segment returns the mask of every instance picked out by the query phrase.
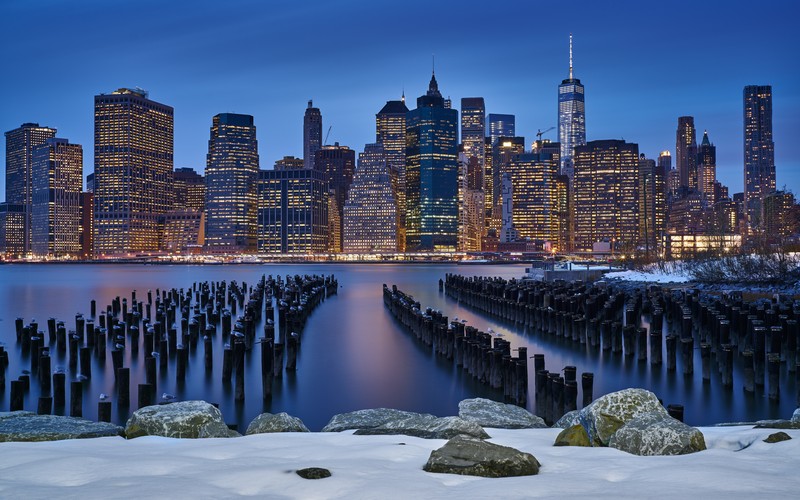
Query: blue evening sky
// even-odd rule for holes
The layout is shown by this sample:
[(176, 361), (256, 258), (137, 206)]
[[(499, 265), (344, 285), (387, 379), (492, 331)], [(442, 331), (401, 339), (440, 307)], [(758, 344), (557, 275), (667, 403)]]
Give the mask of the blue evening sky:
[[(85, 174), (93, 170), (93, 96), (125, 86), (147, 88), (152, 99), (175, 107), (175, 166), (204, 170), (211, 116), (224, 111), (255, 115), (262, 169), (285, 155), (302, 156), (302, 117), (309, 98), (322, 110), (324, 134), (332, 124), (329, 142), (337, 141), (358, 150), (375, 139), (374, 116), (387, 100), (398, 98), (404, 88), (411, 108), (427, 87), (434, 53), (440, 90), (459, 108), (461, 97), (484, 96), (488, 112), (516, 114), (518, 132), (530, 146), (537, 130), (557, 125), (557, 86), (568, 73), (568, 33), (574, 33), (576, 75), (586, 86), (587, 139), (621, 138), (636, 143), (650, 158), (667, 148), (674, 154), (677, 117), (694, 115), (699, 140), (705, 128), (718, 150), (718, 178), (734, 192), (743, 190), (742, 91), (746, 84), (772, 84), (777, 183), (800, 195), (800, 46), (796, 33), (800, 3), (795, 0), (707, 1), (524, 1), (514, 2), (407, 0), (401, 2), (312, 0), (228, 1), (118, 1), (0, 0), (0, 130), (8, 131), (27, 121), (58, 128), (58, 135), (83, 145)], [(5, 177), (0, 175), (0, 197), (5, 197)], [(555, 129), (544, 137), (557, 141)]]

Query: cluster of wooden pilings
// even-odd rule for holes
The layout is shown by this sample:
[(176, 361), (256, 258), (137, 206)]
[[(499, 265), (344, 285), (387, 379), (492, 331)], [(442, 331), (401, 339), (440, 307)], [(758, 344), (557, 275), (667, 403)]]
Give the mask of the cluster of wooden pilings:
[[(234, 399), (241, 402), (245, 397), (245, 353), (258, 345), (261, 351), (263, 399), (271, 397), (273, 379), (281, 376), (283, 370), (295, 370), (303, 330), (310, 314), (326, 297), (338, 293), (338, 283), (334, 276), (314, 276), (261, 277), (255, 285), (221, 282), (197, 282), (187, 289), (147, 290), (146, 301), (133, 290), (130, 299), (117, 297), (98, 315), (95, 300), (91, 301), (89, 318), (76, 314), (73, 329), (67, 329), (65, 322), (50, 317), (45, 327), (33, 320), (27, 325), (21, 317), (15, 320), (16, 338), (24, 360), (30, 359), (30, 367), (20, 367), (22, 374), (10, 383), (10, 411), (22, 410), (25, 393), (36, 383), (41, 387), (37, 410), (38, 414), (64, 414), (66, 399), (66, 380), (70, 379), (69, 416), (83, 416), (83, 382), (91, 378), (93, 358), (103, 367), (110, 351), (115, 381), (115, 399), (102, 395), (98, 403), (98, 421), (111, 421), (112, 399), (124, 416), (130, 408), (130, 366), (124, 366), (125, 350), (130, 351), (132, 360), (138, 360), (139, 350), (143, 351), (145, 382), (138, 385), (138, 408), (154, 404), (157, 392), (157, 373), (162, 378), (166, 375), (170, 359), (174, 360), (176, 384), (182, 387), (192, 359), (202, 359), (206, 373), (213, 371), (213, 345), (222, 343), (222, 383), (229, 384), (235, 380)], [(5, 377), (9, 363), (8, 352), (0, 345), (0, 391), (5, 391)], [(53, 370), (51, 354), (54, 350), (68, 361), (68, 368)], [(263, 336), (257, 339), (256, 327), (264, 320)], [(198, 354), (198, 344), (203, 346), (202, 356)]]
[(699, 347), (703, 382), (710, 381), (713, 369), (718, 372), (723, 387), (730, 389), (734, 386), (733, 367), (736, 359), (743, 364), (743, 387), (745, 392), (752, 393), (767, 383), (769, 399), (780, 399), (780, 376), (782, 363), (796, 377), (798, 390), (796, 396), (800, 405), (800, 372), (798, 355), (800, 306), (782, 297), (748, 303), (743, 301), (741, 293), (701, 294), (697, 289), (670, 289), (655, 285), (633, 288), (608, 284), (557, 281), (553, 282), (462, 276), (448, 273), (440, 285), (448, 296), (495, 317), (524, 326), (536, 334), (558, 337), (650, 364), (655, 367), (664, 366), (667, 372), (677, 372), (679, 364), (683, 375), (690, 376), (694, 373), (694, 353)]
[(429, 308), (423, 311), (419, 303), (410, 296), (397, 289), (395, 284), (390, 290), (384, 283), (383, 288), (383, 298), (385, 306), (400, 323), (406, 331), (414, 335), (418, 341), (431, 348), (435, 354), (454, 363), (462, 368), (480, 382), (502, 393), (505, 400), (521, 406), (526, 406), (528, 389), (527, 354), (527, 347), (517, 347), (516, 357), (512, 356), (511, 344), (506, 340), (478, 330), (459, 321), (448, 322), (448, 318), (440, 312)]

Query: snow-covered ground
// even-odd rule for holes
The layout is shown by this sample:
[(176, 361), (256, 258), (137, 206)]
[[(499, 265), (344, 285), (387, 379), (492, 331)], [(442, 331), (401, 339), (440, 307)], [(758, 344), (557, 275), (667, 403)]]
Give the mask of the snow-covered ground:
[[(445, 440), (428, 440), (405, 436), (354, 436), (352, 432), (264, 434), (240, 438), (189, 440), (149, 437), (128, 440), (112, 438), (34, 443), (0, 443), (0, 498), (225, 498), (245, 496), (264, 498), (344, 498), (348, 499), (509, 498), (703, 498), (797, 498), (800, 466), (800, 430), (786, 430), (793, 440), (767, 445), (761, 440), (778, 430), (743, 427), (701, 428), (709, 449), (692, 455), (668, 457), (638, 457), (610, 448), (573, 448), (551, 446), (560, 429), (512, 430), (487, 429), (494, 443), (510, 446), (533, 454), (543, 466), (538, 476), (495, 479), (423, 472), (422, 468), (432, 450), (443, 446)], [(333, 473), (331, 478), (315, 480), (301, 479), (294, 470), (309, 467), (325, 467)]]
[(684, 283), (692, 280), (693, 276), (681, 261), (664, 262), (660, 266), (655, 264), (651, 265), (643, 270), (614, 272), (606, 273), (604, 278), (621, 280), (626, 281), (638, 281), (662, 284), (669, 283)]

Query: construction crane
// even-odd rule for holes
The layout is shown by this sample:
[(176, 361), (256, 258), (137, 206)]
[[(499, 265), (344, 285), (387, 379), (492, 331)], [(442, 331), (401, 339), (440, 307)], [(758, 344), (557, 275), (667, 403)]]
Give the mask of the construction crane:
[(539, 141), (541, 141), (543, 135), (548, 132), (556, 128), (554, 126), (542, 131), (540, 128), (536, 134), (538, 142)]
[(323, 145), (327, 145), (328, 138), (332, 128), (332, 125), (330, 125), (328, 130), (326, 134), (325, 139), (323, 143)]

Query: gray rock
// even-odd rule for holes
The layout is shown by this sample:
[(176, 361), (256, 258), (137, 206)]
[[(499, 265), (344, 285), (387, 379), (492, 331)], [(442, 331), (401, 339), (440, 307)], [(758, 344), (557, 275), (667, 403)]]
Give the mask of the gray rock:
[(465, 420), (474, 422), (483, 427), (510, 429), (535, 428), (543, 428), (547, 427), (543, 419), (518, 406), (481, 398), (462, 400), (459, 404), (459, 417)]
[(51, 415), (37, 415), (30, 412), (20, 411), (0, 414), (0, 442), (13, 441), (25, 441), (25, 442), (91, 438), (113, 436), (121, 436), (124, 430), (120, 427), (109, 423), (95, 422), (80, 418)]
[(791, 419), (792, 422), (800, 422), (800, 408), (799, 408), (794, 411), (792, 416)]
[(793, 439), (789, 435), (781, 431), (782, 432), (773, 433), (762, 441), (770, 444)]
[(284, 412), (276, 414), (264, 413), (257, 416), (249, 425), (246, 431), (246, 435), (283, 432), (310, 432), (301, 419), (292, 416)]
[(204, 401), (186, 401), (145, 407), (135, 411), (126, 423), (125, 433), (128, 438), (134, 438), (146, 435), (179, 438), (201, 438), (232, 437), (240, 435), (229, 429), (223, 419), (221, 412), (214, 406)]
[(584, 427), (580, 424), (576, 424), (560, 432), (555, 441), (553, 446), (575, 446), (590, 447), (591, 443), (589, 436)]
[(621, 427), (639, 415), (651, 413), (659, 413), (666, 416), (667, 412), (653, 393), (643, 389), (627, 389), (602, 396), (580, 411), (580, 420), (589, 434), (592, 443), (602, 446), (607, 446), (612, 435)]
[(312, 468), (307, 468), (296, 470), (296, 474), (305, 479), (321, 479), (326, 478), (331, 476), (331, 473), (328, 469), (315, 467), (310, 467)]
[(566, 429), (581, 423), (580, 414), (580, 410), (573, 410), (563, 415), (551, 428), (559, 428)]
[(611, 436), (608, 446), (633, 454), (643, 456), (682, 455), (701, 451), (706, 449), (703, 434), (697, 429), (689, 426), (666, 414), (659, 412), (638, 415), (624, 425)]
[(785, 429), (800, 429), (800, 420), (760, 420), (755, 423), (754, 428), (762, 428)]
[(388, 422), (380, 426), (368, 429), (360, 429), (355, 432), (356, 435), (392, 435), (403, 434), (428, 439), (449, 439), (459, 435), (467, 435), (475, 438), (484, 439), (491, 437), (478, 424), (453, 416), (441, 418), (425, 414), (418, 415)]
[(536, 475), (540, 469), (540, 464), (533, 455), (508, 447), (498, 445), (467, 436), (458, 436), (449, 440), (443, 447), (433, 451), (423, 469), (428, 472), (441, 473), (446, 473), (494, 478), (501, 477)]
[(376, 409), (365, 409), (333, 416), (327, 425), (323, 427), (322, 432), (338, 432), (351, 429), (368, 429), (378, 427), (390, 421), (404, 419), (411, 417), (417, 416), (422, 414), (399, 410), (383, 408)]

